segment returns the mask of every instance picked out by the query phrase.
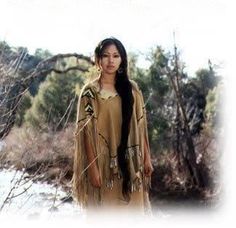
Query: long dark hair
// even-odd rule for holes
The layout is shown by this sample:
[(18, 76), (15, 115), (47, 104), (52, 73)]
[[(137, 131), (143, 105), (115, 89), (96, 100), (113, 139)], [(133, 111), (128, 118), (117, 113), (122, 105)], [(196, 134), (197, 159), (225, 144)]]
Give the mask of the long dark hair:
[(128, 167), (128, 161), (126, 157), (127, 145), (130, 128), (130, 123), (133, 110), (133, 106), (134, 100), (132, 93), (132, 86), (129, 80), (127, 67), (128, 68), (127, 54), (125, 49), (122, 43), (117, 39), (113, 37), (102, 40), (95, 49), (95, 61), (98, 66), (99, 61), (102, 57), (103, 51), (104, 53), (105, 48), (111, 45), (115, 45), (121, 57), (121, 63), (119, 69), (116, 73), (115, 87), (118, 93), (121, 98), (122, 108), (122, 119), (121, 136), (121, 140), (119, 145), (117, 149), (118, 160), (118, 164), (120, 168), (123, 179), (122, 187), (122, 191), (124, 198), (128, 201), (130, 200), (131, 184), (131, 180), (130, 173)]

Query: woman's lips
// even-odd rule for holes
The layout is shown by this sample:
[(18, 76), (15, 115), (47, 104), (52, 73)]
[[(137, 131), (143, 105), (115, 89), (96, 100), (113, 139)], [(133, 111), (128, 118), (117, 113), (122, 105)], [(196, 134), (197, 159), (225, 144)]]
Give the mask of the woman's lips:
[(111, 65), (106, 67), (110, 69), (111, 69), (116, 67)]

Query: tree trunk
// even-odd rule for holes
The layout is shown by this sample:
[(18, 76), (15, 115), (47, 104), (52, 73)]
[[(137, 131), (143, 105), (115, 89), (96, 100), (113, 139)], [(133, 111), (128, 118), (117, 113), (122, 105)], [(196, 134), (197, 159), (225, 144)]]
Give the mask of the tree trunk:
[(169, 79), (176, 96), (177, 108), (179, 108), (180, 114), (181, 119), (183, 124), (184, 137), (186, 145), (186, 156), (183, 155), (184, 158), (188, 168), (193, 180), (194, 185), (197, 187), (201, 188), (205, 187), (205, 184), (197, 163), (196, 160), (195, 146), (194, 145), (193, 140), (189, 126), (185, 108), (183, 104), (182, 95), (180, 90), (179, 79), (180, 81), (179, 69), (178, 65), (177, 50), (175, 46), (175, 67), (174, 71), (168, 68), (167, 73), (168, 71), (167, 75)]

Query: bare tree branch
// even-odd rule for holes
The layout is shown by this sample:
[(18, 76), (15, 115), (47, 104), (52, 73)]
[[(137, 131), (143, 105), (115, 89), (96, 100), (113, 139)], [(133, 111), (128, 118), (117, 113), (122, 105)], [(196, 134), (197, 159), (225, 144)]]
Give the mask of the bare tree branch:
[[(187, 117), (185, 107), (183, 102), (182, 95), (180, 87), (180, 77), (181, 79), (180, 73), (177, 50), (176, 44), (174, 44), (174, 70), (173, 70), (168, 66), (166, 66), (166, 74), (168, 77), (171, 85), (174, 91), (176, 97), (177, 107), (177, 114), (180, 113), (181, 121), (183, 124), (183, 129), (185, 137), (184, 137), (186, 144), (187, 156), (183, 156), (194, 182), (195, 186), (200, 187), (204, 187), (205, 185), (204, 180), (198, 167), (197, 162), (196, 153), (193, 139), (191, 133), (189, 125), (189, 121)], [(177, 139), (180, 140), (180, 138)]]
[[(34, 79), (43, 75), (47, 75), (53, 72), (60, 74), (67, 73), (70, 71), (75, 70), (83, 72), (88, 72), (88, 67), (80, 66), (80, 61), (86, 61), (89, 65), (94, 65), (94, 61), (92, 61), (90, 57), (75, 53), (59, 54), (51, 57), (38, 63), (38, 64), (31, 73), (27, 76), (21, 79), (13, 80), (10, 75), (15, 75), (23, 63), (25, 57), (27, 53), (23, 50), (20, 55), (8, 64), (8, 68), (7, 70), (4, 64), (0, 62), (0, 74), (5, 76), (3, 78), (3, 83), (0, 87), (0, 139), (5, 138), (9, 133), (11, 129), (15, 122), (16, 115), (17, 109), (23, 96), (28, 90)], [(77, 65), (62, 70), (56, 68), (56, 64), (59, 60), (70, 57), (75, 57), (77, 60)], [(70, 112), (70, 109), (67, 110)]]

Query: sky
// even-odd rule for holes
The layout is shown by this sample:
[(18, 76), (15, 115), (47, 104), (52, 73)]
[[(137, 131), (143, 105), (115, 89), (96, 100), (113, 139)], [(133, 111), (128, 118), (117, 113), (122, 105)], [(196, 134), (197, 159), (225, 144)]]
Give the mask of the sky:
[(53, 54), (73, 52), (92, 55), (95, 47), (100, 40), (107, 37), (114, 36), (122, 41), (128, 52), (136, 52), (139, 56), (139, 66), (147, 67), (147, 62), (144, 61), (148, 52), (157, 45), (161, 46), (167, 51), (173, 52), (173, 46), (175, 42), (180, 52), (181, 58), (186, 64), (186, 71), (193, 75), (200, 67), (207, 67), (208, 58), (214, 63), (224, 69), (226, 52), (224, 45), (226, 41), (227, 36), (225, 36), (228, 22), (227, 12), (230, 7), (229, 1), (225, 0), (56, 0), (0, 0), (0, 41), (4, 40), (12, 46), (22, 46), (27, 47), (32, 54), (36, 48), (49, 49)]
[[(75, 52), (81, 54), (92, 55), (95, 47), (101, 39), (112, 36), (120, 39), (126, 48), (127, 52), (137, 52), (140, 57), (139, 66), (146, 66), (145, 55), (158, 44), (168, 51), (173, 52), (174, 39), (180, 53), (180, 58), (186, 63), (186, 71), (191, 75), (200, 68), (207, 67), (208, 58), (212, 63), (220, 66), (219, 71), (225, 78), (225, 120), (225, 144), (226, 152), (222, 154), (222, 162), (227, 168), (224, 172), (226, 176), (224, 184), (224, 194), (228, 196), (225, 206), (225, 211), (219, 216), (210, 217), (213, 227), (222, 226), (222, 221), (227, 224), (235, 221), (231, 213), (235, 206), (235, 187), (233, 179), (235, 179), (235, 150), (233, 144), (235, 140), (234, 133), (236, 112), (234, 103), (235, 91), (235, 77), (233, 73), (235, 64), (235, 33), (233, 32), (236, 13), (233, 0), (108, 0), (0, 0), (0, 41), (5, 41), (11, 46), (25, 46), (32, 53), (38, 48), (47, 49), (54, 54)], [(175, 40), (173, 34), (175, 32)]]

